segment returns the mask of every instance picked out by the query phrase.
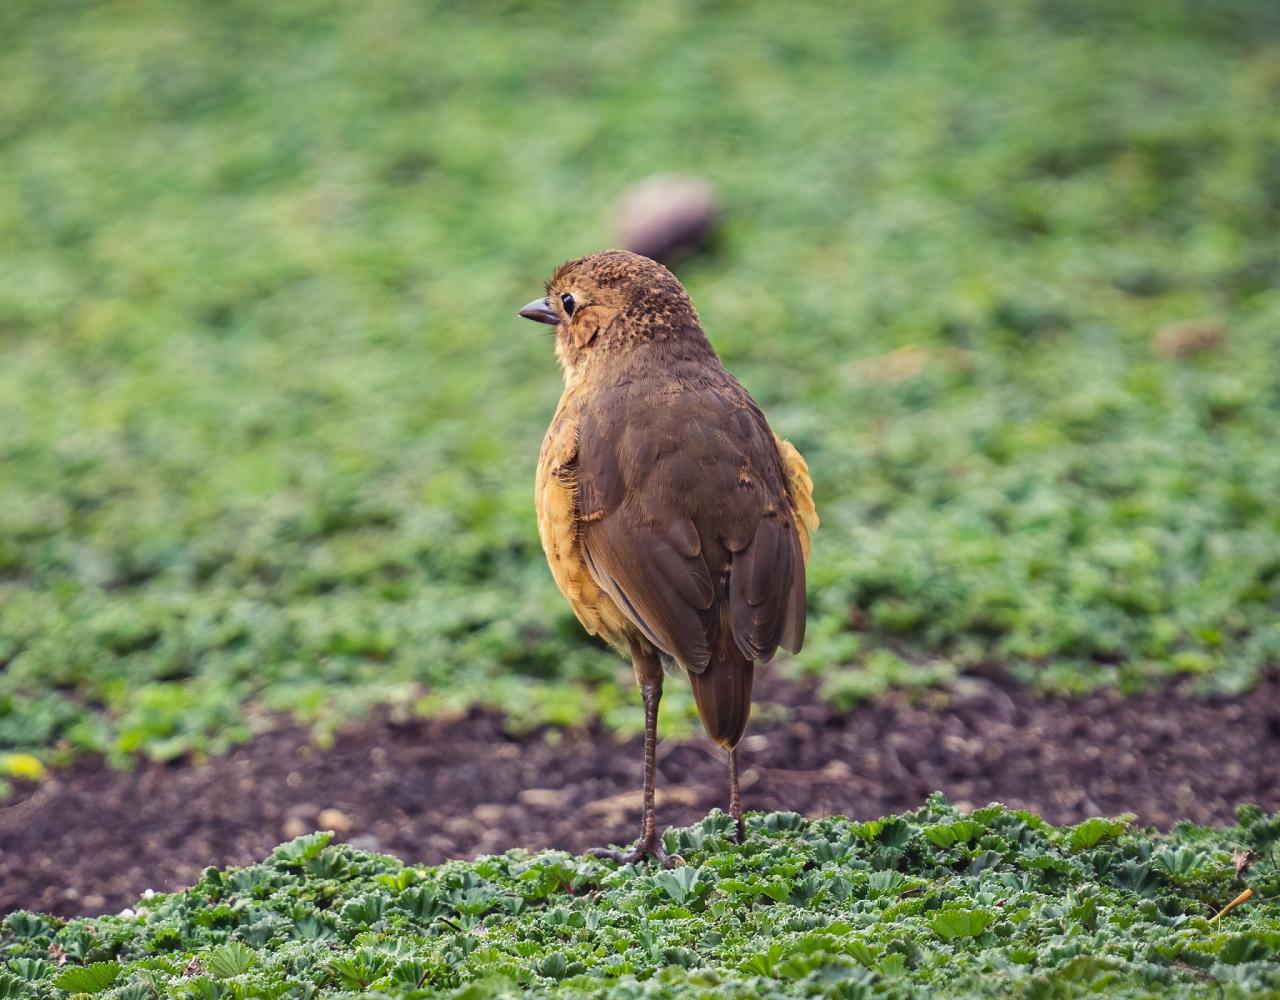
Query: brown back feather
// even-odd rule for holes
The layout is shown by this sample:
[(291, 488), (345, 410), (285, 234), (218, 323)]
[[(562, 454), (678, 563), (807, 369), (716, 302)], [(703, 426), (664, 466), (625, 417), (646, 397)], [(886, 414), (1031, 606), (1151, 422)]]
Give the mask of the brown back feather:
[(717, 663), (717, 696), (749, 697), (750, 680), (721, 678), (722, 671), (743, 672), (753, 661), (770, 659), (781, 644), (797, 649), (803, 637), (805, 559), (777, 445), (751, 396), (716, 364), (710, 371), (704, 361), (697, 373), (669, 372), (618, 383), (600, 391), (585, 410), (579, 432), (576, 465), (580, 537), (591, 574), (650, 642), (696, 674)]

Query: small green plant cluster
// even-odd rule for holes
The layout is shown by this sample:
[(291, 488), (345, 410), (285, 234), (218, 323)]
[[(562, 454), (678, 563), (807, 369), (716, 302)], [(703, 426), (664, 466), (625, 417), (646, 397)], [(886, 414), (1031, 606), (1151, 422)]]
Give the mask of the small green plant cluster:
[[(54, 998), (84, 993), (110, 1000), (339, 997), (365, 993), (411, 998), (537, 995), (639, 997), (831, 996), (1026, 996), (1049, 999), (1090, 992), (1116, 996), (1255, 996), (1280, 992), (1279, 819), (1245, 807), (1233, 829), (1180, 828), (1156, 836), (1106, 818), (1055, 829), (1034, 815), (994, 805), (964, 815), (936, 796), (914, 813), (864, 822), (781, 813), (752, 816), (743, 846), (727, 840), (732, 823), (718, 811), (694, 827), (667, 831), (665, 845), (683, 860), (672, 870), (614, 864), (552, 852), (509, 854), (421, 869), (335, 843), (322, 832), (281, 845), (262, 863), (243, 869), (207, 869), (193, 889), (149, 898), (119, 916), (63, 921), (22, 911), (8, 915), (0, 932), (0, 997)], [(1247, 885), (1255, 899), (1217, 916)]]
[(121, 7), (8, 0), (0, 6), (0, 744), (0, 782), (80, 750), (161, 757), (217, 751), (283, 715), (332, 721), (380, 704), (429, 713), (482, 702), (513, 712), (513, 724), (602, 719), (619, 729), (638, 728), (641, 712), (615, 656), (586, 639), (553, 586), (538, 545), (530, 493), (537, 448), (561, 387), (547, 337), (513, 315), (560, 260), (612, 243), (612, 207), (628, 183), (653, 173), (695, 171), (716, 184), (727, 207), (718, 253), (680, 268), (716, 348), (812, 466), (823, 523), (812, 555), (809, 645), (799, 663), (841, 707), (893, 685), (934, 684), (982, 662), (1057, 691), (1192, 678), (1206, 687), (1243, 691), (1280, 658), (1280, 261), (1280, 62), (1275, 0), (1113, 2), (1084, 0), (887, 3), (519, 3), (140, 0)]

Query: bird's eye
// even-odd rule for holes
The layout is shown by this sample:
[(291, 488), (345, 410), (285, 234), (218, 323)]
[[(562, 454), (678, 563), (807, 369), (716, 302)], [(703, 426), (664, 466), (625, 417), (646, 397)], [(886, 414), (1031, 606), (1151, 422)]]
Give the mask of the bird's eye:
[(575, 309), (575, 301), (573, 296), (568, 293), (561, 294), (561, 300), (567, 316), (572, 317)]

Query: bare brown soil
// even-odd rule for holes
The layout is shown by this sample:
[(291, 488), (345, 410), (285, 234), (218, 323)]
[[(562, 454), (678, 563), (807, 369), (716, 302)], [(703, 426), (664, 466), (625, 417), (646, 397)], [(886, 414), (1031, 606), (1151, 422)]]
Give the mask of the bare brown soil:
[[(318, 827), (335, 828), (343, 839), (417, 863), (521, 848), (579, 849), (630, 839), (639, 821), (639, 740), (619, 743), (600, 729), (512, 737), (497, 716), (478, 712), (461, 719), (398, 723), (384, 716), (341, 732), (332, 749), (319, 749), (304, 729), (281, 728), (219, 759), (201, 765), (141, 763), (131, 772), (114, 771), (98, 760), (84, 759), (0, 807), (0, 913), (21, 907), (68, 915), (120, 910), (148, 888), (166, 892), (190, 884), (206, 865), (246, 864), (263, 856), (278, 842)], [(1093, 814), (1135, 813), (1141, 823), (1165, 827), (1180, 819), (1227, 822), (1240, 802), (1280, 809), (1280, 680), (1271, 679), (1246, 696), (1205, 700), (1175, 690), (1129, 698), (1107, 691), (1078, 699), (1042, 699), (997, 681), (969, 679), (951, 693), (897, 694), (842, 715), (790, 688), (764, 692), (791, 705), (788, 721), (757, 725), (744, 742), (743, 793), (749, 808), (868, 817), (915, 807), (934, 789), (970, 807), (996, 800), (1037, 811), (1053, 822), (1071, 822)], [(726, 800), (725, 759), (707, 741), (660, 745), (660, 822), (689, 824)]]

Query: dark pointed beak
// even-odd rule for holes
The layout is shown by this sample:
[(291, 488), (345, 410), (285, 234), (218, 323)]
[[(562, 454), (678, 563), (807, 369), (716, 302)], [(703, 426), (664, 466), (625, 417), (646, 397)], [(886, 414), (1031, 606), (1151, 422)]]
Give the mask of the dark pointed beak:
[(557, 326), (561, 319), (546, 297), (530, 302), (518, 312), (519, 316), (535, 321)]

